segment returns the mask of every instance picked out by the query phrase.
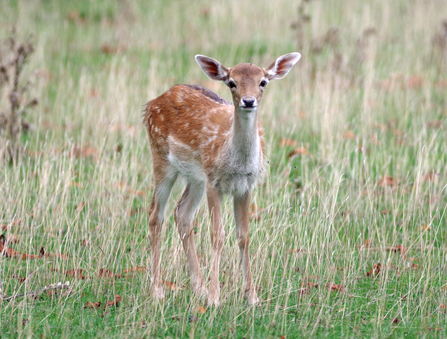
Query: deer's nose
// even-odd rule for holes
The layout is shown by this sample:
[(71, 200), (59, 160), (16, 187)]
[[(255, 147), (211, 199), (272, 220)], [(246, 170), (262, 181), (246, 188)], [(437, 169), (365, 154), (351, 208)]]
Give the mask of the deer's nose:
[(245, 107), (254, 107), (255, 101), (255, 99), (251, 97), (247, 97), (249, 98), (243, 98), (242, 100)]

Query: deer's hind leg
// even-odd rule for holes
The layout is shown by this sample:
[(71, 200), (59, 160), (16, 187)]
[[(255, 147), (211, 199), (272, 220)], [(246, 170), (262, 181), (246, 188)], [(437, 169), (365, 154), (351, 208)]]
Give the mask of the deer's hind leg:
[[(177, 173), (171, 168), (167, 162), (163, 163), (154, 161), (155, 190), (149, 211), (149, 235), (151, 246), (151, 283), (150, 292), (153, 297), (162, 299), (164, 296), (163, 285), (162, 285), (160, 265), (160, 235), (164, 219), (164, 211), (171, 191), (177, 177)], [(155, 167), (155, 163), (159, 164)]]
[(205, 183), (200, 182), (188, 183), (185, 190), (175, 210), (175, 220), (187, 259), (190, 273), (191, 285), (194, 292), (199, 295), (207, 295), (207, 291), (203, 277), (201, 273), (196, 250), (194, 241), (193, 224), (194, 215), (204, 196), (205, 192)]

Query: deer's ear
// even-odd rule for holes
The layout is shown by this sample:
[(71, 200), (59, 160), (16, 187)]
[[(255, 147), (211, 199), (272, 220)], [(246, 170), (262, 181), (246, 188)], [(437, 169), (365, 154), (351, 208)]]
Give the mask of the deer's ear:
[(209, 57), (201, 55), (196, 55), (195, 57), (196, 61), (204, 72), (210, 79), (220, 81), (224, 81), (228, 79), (229, 70), (225, 67), (218, 61)]
[(280, 79), (286, 76), (294, 65), (298, 62), (301, 57), (301, 53), (291, 53), (283, 55), (277, 58), (268, 68), (264, 69), (267, 78), (270, 80)]

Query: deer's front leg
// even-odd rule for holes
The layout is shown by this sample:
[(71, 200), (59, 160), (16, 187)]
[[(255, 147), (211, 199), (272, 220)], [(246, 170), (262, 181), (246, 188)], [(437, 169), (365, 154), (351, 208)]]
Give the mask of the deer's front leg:
[(219, 277), (219, 267), (221, 252), (223, 245), (225, 234), (222, 223), (222, 197), (220, 192), (213, 187), (207, 186), (207, 196), (208, 204), (211, 220), (211, 235), (212, 253), (211, 274), (210, 272), (211, 280), (208, 295), (208, 305), (218, 305), (219, 303), (220, 292)]
[(259, 300), (257, 296), (255, 285), (254, 286), (249, 257), (249, 244), (250, 240), (249, 235), (249, 206), (251, 198), (251, 193), (249, 192), (242, 196), (234, 196), (234, 213), (236, 225), (236, 233), (238, 244), (240, 249), (241, 261), (243, 270), (244, 282), (244, 296), (247, 300), (249, 304), (256, 304)]

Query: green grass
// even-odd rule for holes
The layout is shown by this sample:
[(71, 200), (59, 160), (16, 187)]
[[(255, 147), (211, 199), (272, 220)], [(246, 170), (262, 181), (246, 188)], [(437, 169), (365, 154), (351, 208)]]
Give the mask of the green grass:
[[(0, 276), (7, 296), (35, 291), (53, 283), (69, 281), (73, 290), (0, 302), (0, 338), (107, 337), (142, 338), (167, 337), (227, 338), (368, 337), (447, 337), (446, 193), (447, 175), (446, 117), (446, 60), (438, 46), (432, 44), (432, 36), (440, 31), (446, 2), (394, 1), (312, 1), (303, 6), (311, 21), (302, 28), (305, 39), (301, 51), (291, 23), (298, 21), (298, 4), (283, 0), (270, 2), (232, 1), (212, 3), (204, 1), (6, 1), (0, 13), (0, 38), (5, 38), (13, 24), (23, 38), (33, 32), (36, 48), (23, 77), (32, 79), (31, 94), (39, 97), (39, 106), (26, 117), (35, 127), (21, 138), (29, 152), (19, 164), (0, 167), (0, 224), (13, 225), (1, 234), (19, 239), (9, 246), (21, 254), (38, 254), (42, 246), (47, 253), (62, 253), (66, 258), (48, 256), (30, 260), (0, 256)], [(304, 56), (286, 78), (270, 84), (261, 105), (260, 118), (265, 130), (269, 163), (268, 174), (255, 191), (253, 200), (258, 209), (250, 227), (253, 272), (261, 303), (249, 308), (242, 297), (242, 279), (230, 200), (225, 199), (224, 224), (226, 235), (221, 264), (221, 306), (200, 313), (197, 308), (207, 303), (191, 293), (186, 261), (171, 212), (183, 189), (178, 183), (167, 210), (162, 239), (162, 279), (183, 289), (166, 290), (166, 299), (160, 303), (149, 296), (149, 270), (148, 211), (153, 189), (150, 148), (141, 118), (144, 104), (177, 83), (202, 84), (230, 100), (226, 86), (209, 81), (194, 61), (194, 54), (210, 55), (229, 67), (241, 62), (253, 62), (266, 68), (277, 56), (296, 50)], [(211, 252), (208, 212), (203, 202), (196, 216), (195, 238), (203, 274), (208, 277)], [(335, 25), (340, 29), (337, 46), (323, 45), (320, 53), (313, 52), (317, 40)], [(118, 307), (84, 308), (88, 302), (111, 302), (118, 293), (122, 299)], [(359, 47), (361, 31), (372, 26), (376, 32)], [(296, 147), (304, 147), (309, 153), (289, 159), (288, 155)], [(66, 275), (66, 271), (82, 268), (85, 280)], [(99, 277), (100, 268), (126, 277)], [(383, 266), (379, 275), (366, 276), (377, 262)], [(280, 138), (294, 139), (296, 146), (280, 146)], [(389, 250), (399, 244), (408, 249), (406, 255)], [(142, 266), (148, 270), (124, 274), (125, 269)], [(345, 286), (342, 292), (327, 289), (331, 283)], [(393, 185), (382, 185), (384, 176), (393, 176)], [(7, 97), (0, 97), (0, 110), (7, 104)], [(369, 239), (371, 248), (361, 247)], [(308, 281), (319, 285), (308, 289)], [(87, 146), (94, 154), (86, 155)]]

